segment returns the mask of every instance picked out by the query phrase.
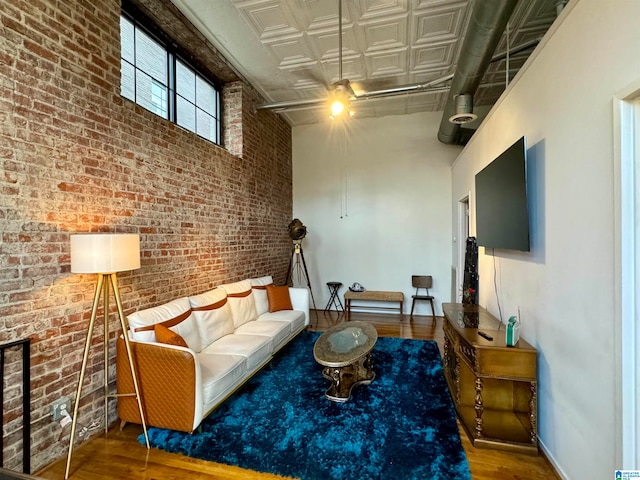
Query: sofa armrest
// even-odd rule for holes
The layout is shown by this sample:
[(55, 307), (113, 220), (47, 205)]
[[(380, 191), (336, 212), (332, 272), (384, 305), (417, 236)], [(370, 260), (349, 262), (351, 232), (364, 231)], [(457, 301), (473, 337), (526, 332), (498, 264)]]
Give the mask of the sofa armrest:
[(294, 310), (303, 311), (305, 315), (305, 325), (309, 325), (310, 320), (309, 311), (309, 292), (306, 288), (294, 287), (289, 287), (290, 298)]
[[(188, 432), (192, 432), (199, 424), (202, 418), (201, 379), (199, 362), (193, 351), (186, 348), (156, 343), (142, 342), (130, 340), (147, 427), (151, 426)], [(140, 416), (125, 346), (124, 339), (119, 336), (116, 347), (116, 367), (118, 402), (118, 415), (122, 421), (141, 424)]]

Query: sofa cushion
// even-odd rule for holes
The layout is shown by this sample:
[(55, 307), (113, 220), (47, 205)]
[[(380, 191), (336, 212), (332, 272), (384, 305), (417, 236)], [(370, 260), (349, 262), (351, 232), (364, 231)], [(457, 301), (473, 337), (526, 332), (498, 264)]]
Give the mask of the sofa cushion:
[(219, 286), (226, 291), (228, 302), (230, 306), (234, 324), (234, 329), (249, 321), (257, 320), (257, 312), (250, 281), (245, 280), (229, 284)]
[(196, 296), (189, 297), (189, 301), (198, 327), (200, 335), (202, 350), (218, 339), (234, 332), (234, 324), (230, 307), (227, 299), (227, 295), (225, 289), (217, 288)]
[(252, 371), (268, 360), (272, 352), (272, 341), (269, 337), (256, 335), (240, 335), (235, 333), (223, 337), (219, 339), (202, 352), (207, 353), (238, 355), (245, 357), (247, 361), (246, 367), (248, 371)]
[(157, 342), (166, 344), (188, 348), (188, 346), (184, 339), (178, 334), (161, 324), (155, 324), (154, 327), (154, 331)]
[(269, 308), (267, 295), (266, 288), (269, 285), (273, 285), (273, 280), (271, 276), (263, 276), (265, 277), (255, 278), (250, 280), (252, 287), (258, 317), (259, 316), (268, 312)]
[(140, 341), (155, 342), (156, 340), (154, 329), (154, 324), (160, 324), (179, 334), (193, 351), (198, 352), (202, 349), (198, 330), (188, 298), (185, 297), (154, 307), (136, 312), (128, 316), (128, 322), (130, 326), (131, 338)]
[(291, 329), (291, 333), (297, 332), (303, 329), (305, 325), (305, 313), (297, 310), (282, 310), (280, 311), (271, 313), (267, 313), (258, 318), (258, 322), (267, 321), (278, 321), (287, 323)]
[(293, 309), (289, 293), (289, 286), (277, 286), (271, 285), (266, 287), (269, 306), (269, 312), (276, 312), (282, 310), (293, 310)]
[(202, 353), (197, 355), (200, 366), (202, 382), (202, 396), (204, 405), (203, 414), (206, 414), (216, 401), (222, 396), (226, 395), (242, 381), (246, 373), (246, 357), (237, 355)]
[(264, 321), (258, 321), (248, 322), (235, 330), (235, 334), (242, 335), (259, 335), (269, 337), (272, 341), (272, 351), (278, 350), (291, 336), (291, 330), (287, 322), (262, 320)]

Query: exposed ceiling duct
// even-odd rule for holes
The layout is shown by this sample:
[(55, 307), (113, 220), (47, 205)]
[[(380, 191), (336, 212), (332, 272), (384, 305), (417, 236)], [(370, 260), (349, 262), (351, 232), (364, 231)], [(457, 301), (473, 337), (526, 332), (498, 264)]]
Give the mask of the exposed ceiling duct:
[(459, 142), (460, 124), (450, 123), (449, 119), (457, 114), (456, 107), (456, 97), (460, 95), (474, 95), (492, 59), (494, 53), (518, 0), (485, 0), (476, 2), (471, 15), (469, 27), (461, 48), (460, 57), (458, 61), (438, 133), (438, 140), (446, 144), (454, 144)]
[(473, 96), (466, 94), (456, 96), (455, 100), (456, 106), (456, 114), (449, 118), (449, 122), (456, 124), (464, 124), (472, 122), (477, 119), (477, 115), (473, 113)]

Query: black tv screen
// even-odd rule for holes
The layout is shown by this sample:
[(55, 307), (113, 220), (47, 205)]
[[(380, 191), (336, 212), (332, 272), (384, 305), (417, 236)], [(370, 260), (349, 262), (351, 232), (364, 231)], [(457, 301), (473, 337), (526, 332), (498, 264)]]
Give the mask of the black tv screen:
[(530, 251), (529, 234), (529, 220), (527, 204), (526, 159), (526, 142), (524, 136), (495, 159), (475, 176), (476, 212), (476, 236), (478, 245), (487, 248), (504, 249), (526, 251)]

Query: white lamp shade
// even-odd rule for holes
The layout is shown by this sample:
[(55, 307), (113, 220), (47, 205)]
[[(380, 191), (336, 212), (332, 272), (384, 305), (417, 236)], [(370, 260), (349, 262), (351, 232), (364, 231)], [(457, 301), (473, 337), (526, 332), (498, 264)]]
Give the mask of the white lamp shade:
[(71, 273), (112, 273), (133, 270), (140, 268), (140, 240), (138, 234), (72, 234), (70, 237)]

